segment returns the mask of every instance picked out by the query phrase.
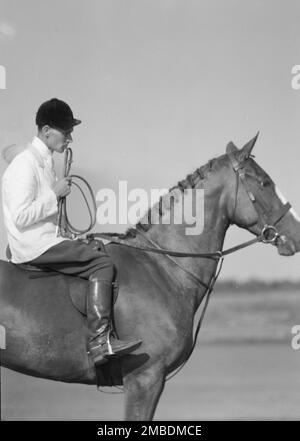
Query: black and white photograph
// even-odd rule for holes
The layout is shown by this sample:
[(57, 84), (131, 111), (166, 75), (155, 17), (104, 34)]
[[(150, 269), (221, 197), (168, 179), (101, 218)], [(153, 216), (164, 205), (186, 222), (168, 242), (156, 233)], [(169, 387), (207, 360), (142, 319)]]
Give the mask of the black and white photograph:
[[(198, 422), (298, 421), (300, 414), (300, 3), (296, 0), (111, 0), (0, 0), (0, 166), (1, 186), (0, 257), (0, 420), (4, 422), (31, 421), (97, 421), (97, 436), (130, 436), (130, 432), (115, 432), (115, 422), (157, 422), (156, 430), (141, 435), (182, 435), (180, 421), (187, 436), (200, 436)], [(159, 432), (159, 422), (167, 422), (167, 432)]]

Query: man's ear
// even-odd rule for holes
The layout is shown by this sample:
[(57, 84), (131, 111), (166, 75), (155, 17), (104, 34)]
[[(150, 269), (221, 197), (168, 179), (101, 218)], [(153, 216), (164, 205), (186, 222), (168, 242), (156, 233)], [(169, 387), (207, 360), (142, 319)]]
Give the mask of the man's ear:
[(40, 133), (44, 136), (46, 137), (49, 136), (49, 132), (51, 127), (49, 125), (45, 125), (39, 129)]

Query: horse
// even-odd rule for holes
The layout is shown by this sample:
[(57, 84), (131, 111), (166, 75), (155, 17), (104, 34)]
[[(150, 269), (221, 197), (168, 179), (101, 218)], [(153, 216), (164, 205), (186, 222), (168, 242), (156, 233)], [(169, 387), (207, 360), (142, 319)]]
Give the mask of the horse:
[[(143, 343), (135, 352), (118, 360), (125, 397), (124, 420), (148, 421), (152, 419), (168, 375), (175, 372), (190, 355), (194, 344), (194, 316), (215, 277), (227, 229), (234, 224), (251, 232), (256, 239), (272, 243), (280, 255), (291, 256), (300, 250), (300, 222), (291, 206), (283, 200), (270, 176), (257, 164), (252, 153), (257, 136), (238, 149), (233, 142), (228, 143), (225, 154), (209, 161), (182, 180), (158, 201), (133, 228), (127, 230), (120, 238), (128, 247), (112, 242), (105, 246), (114, 261), (118, 276), (119, 291), (114, 310), (114, 322), (120, 338), (141, 338)], [(87, 282), (78, 278), (63, 276), (32, 278), (29, 272), (9, 262), (0, 261), (0, 324), (6, 328), (7, 346), (2, 356), (3, 366), (28, 375), (69, 383), (97, 384), (97, 373), (87, 351), (88, 328), (85, 315), (73, 305), (70, 295), (70, 286), (76, 285), (84, 298)], [(187, 224), (185, 220), (176, 223), (170, 213), (176, 213), (183, 202), (182, 196), (188, 188), (197, 198), (203, 194), (195, 190), (204, 190), (204, 222), (202, 232), (196, 235), (186, 233)], [(103, 365), (109, 369), (110, 362)]]

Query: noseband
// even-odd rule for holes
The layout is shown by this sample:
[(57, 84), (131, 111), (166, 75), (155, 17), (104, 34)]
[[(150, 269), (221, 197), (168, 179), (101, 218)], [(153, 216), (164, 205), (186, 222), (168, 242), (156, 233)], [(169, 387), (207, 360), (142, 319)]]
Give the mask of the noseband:
[(280, 235), (276, 227), (280, 220), (287, 214), (292, 205), (288, 202), (273, 213), (272, 219), (269, 219), (267, 208), (262, 205), (261, 213), (257, 210), (256, 205), (257, 200), (250, 187), (246, 177), (249, 177), (257, 181), (262, 189), (264, 186), (264, 182), (259, 180), (256, 176), (244, 170), (244, 168), (248, 161), (249, 157), (239, 163), (232, 152), (226, 154), (229, 158), (236, 176), (236, 184), (234, 208), (232, 219), (235, 219), (238, 197), (239, 184), (242, 184), (257, 214), (259, 220), (262, 225), (260, 237), (263, 243), (272, 243), (276, 245), (277, 242), (280, 237), (285, 237)]

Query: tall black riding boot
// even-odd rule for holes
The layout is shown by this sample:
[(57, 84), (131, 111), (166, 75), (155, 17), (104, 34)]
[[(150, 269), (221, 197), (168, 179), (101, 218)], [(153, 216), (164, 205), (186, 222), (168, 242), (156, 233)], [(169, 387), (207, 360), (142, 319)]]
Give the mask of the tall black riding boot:
[(126, 341), (119, 340), (113, 335), (111, 323), (112, 293), (112, 287), (111, 283), (92, 277), (89, 281), (89, 290), (87, 300), (87, 316), (90, 333), (89, 342), (89, 352), (96, 366), (107, 362), (110, 356), (123, 356), (135, 350), (141, 344), (142, 340)]

